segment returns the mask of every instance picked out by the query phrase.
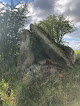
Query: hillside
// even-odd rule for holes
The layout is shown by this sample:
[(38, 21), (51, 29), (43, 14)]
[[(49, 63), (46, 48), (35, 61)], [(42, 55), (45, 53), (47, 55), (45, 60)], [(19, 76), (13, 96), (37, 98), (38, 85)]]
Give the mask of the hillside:
[[(15, 106), (80, 106), (80, 51), (78, 51), (77, 57), (76, 61), (72, 68), (62, 70), (58, 68), (58, 69), (52, 67), (52, 69), (55, 69), (51, 71), (49, 70), (45, 70), (47, 66), (46, 64), (45, 67), (39, 64), (36, 65), (34, 69), (33, 67), (33, 72), (29, 71), (20, 82), (17, 83), (17, 82), (13, 84), (16, 86), (11, 92), (12, 92), (10, 97), (7, 97), (6, 95), (6, 99), (3, 95), (3, 106), (12, 106), (13, 103), (14, 105)], [(4, 83), (5, 85), (7, 84), (5, 83)], [(28, 70), (30, 70), (29, 68)]]
[[(59, 45), (54, 42), (53, 43), (46, 37), (45, 33), (44, 33), (37, 28), (36, 26), (32, 25), (31, 24), (31, 29), (30, 31), (26, 30), (23, 30), (21, 37), (20, 48), (20, 54), (19, 54), (17, 62), (18, 62), (16, 67), (12, 67), (11, 70), (6, 67), (7, 71), (5, 69), (4, 71), (2, 75), (3, 75), (2, 81), (0, 83), (0, 104), (3, 106), (79, 106), (80, 104), (79, 97), (80, 99), (80, 71), (79, 73), (80, 65), (80, 51), (75, 51), (75, 52), (69, 47), (67, 47), (63, 45)], [(75, 55), (76, 52), (76, 57)]]
[[(76, 31), (79, 26), (78, 22), (77, 22), (79, 18), (74, 16), (79, 12), (76, 12), (76, 14), (72, 14), (70, 11), (75, 12), (71, 10), (80, 10), (76, 8), (70, 8), (74, 6), (76, 7), (80, 7), (72, 4), (69, 9), (68, 4), (72, 2), (66, 2), (66, 0), (63, 2), (60, 0), (55, 1), (45, 0), (0, 0), (0, 106), (80, 106), (80, 51), (77, 50), (75, 51), (70, 47), (78, 48), (80, 45), (78, 44), (79, 42), (79, 38), (78, 33), (72, 33), (72, 32)], [(71, 46), (72, 47), (66, 46), (64, 43), (66, 42), (63, 40), (69, 41)], [(73, 3), (79, 4), (80, 3), (76, 2)], [(63, 7), (66, 7), (67, 5), (68, 9)], [(72, 17), (74, 19), (74, 23), (72, 19)], [(68, 35), (68, 37), (66, 36), (64, 35)], [(62, 11), (64, 12), (59, 12)], [(69, 15), (68, 13), (69, 10)], [(30, 24), (33, 23), (35, 24)]]
[(17, 98), (18, 100), (17, 101), (19, 106), (21, 105), (23, 106), (27, 106), (25, 105), (30, 106), (79, 106), (80, 104), (80, 99), (79, 101), (80, 95), (80, 71), (79, 73), (80, 65), (80, 54), (77, 54), (77, 59), (75, 63), (72, 68), (71, 68), (67, 70), (66, 69), (62, 70), (61, 69), (53, 70), (50, 74), (50, 70), (45, 72), (41, 67), (42, 66), (37, 65), (35, 70), (34, 70), (32, 74), (31, 72), (27, 73), (23, 79), (23, 80), (20, 85), (21, 87), (16, 91), (18, 91), (17, 94), (18, 92)]

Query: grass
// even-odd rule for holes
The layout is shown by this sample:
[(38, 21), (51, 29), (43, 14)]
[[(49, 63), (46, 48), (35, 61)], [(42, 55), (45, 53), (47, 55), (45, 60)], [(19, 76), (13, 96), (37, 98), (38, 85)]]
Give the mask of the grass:
[[(75, 64), (70, 69), (66, 70), (59, 70), (54, 72), (56, 73), (50, 74), (43, 73), (40, 66), (39, 65), (35, 71), (35, 73), (31, 74), (28, 72), (24, 77), (22, 81), (18, 83), (12, 93), (15, 94), (15, 98), (14, 98), (16, 102), (15, 101), (15, 106), (80, 106), (80, 51), (76, 50), (75, 52), (77, 57), (76, 60)], [(14, 95), (13, 95), (10, 98), (6, 97), (4, 102), (4, 104), (6, 100), (7, 105), (6, 106), (12, 106), (12, 105), (14, 101), (9, 101), (10, 99), (14, 97)], [(7, 82), (6, 84), (3, 80), (3, 85), (7, 85), (8, 87)], [(5, 103), (4, 105), (2, 106), (5, 106)]]
[(61, 71), (60, 73), (58, 72), (59, 70), (54, 73), (56, 74), (52, 74), (44, 77), (44, 73), (41, 72), (43, 71), (39, 68), (37, 71), (38, 77), (35, 73), (34, 76), (30, 76), (28, 73), (24, 78), (24, 79), (21, 83), (17, 93), (17, 105), (26, 106), (26, 105), (29, 106), (80, 106), (80, 99), (79, 101), (80, 95), (80, 54), (79, 56), (80, 52), (80, 51), (75, 51), (76, 53), (77, 58), (75, 64), (72, 66), (74, 67), (67, 70), (66, 69)]
[(80, 59), (80, 50), (75, 50), (76, 55), (77, 59)]
[[(0, 106), (13, 106), (14, 103), (14, 106), (15, 106), (14, 102), (14, 98), (13, 91), (11, 88), (11, 91), (9, 91), (9, 84), (4, 81), (6, 80), (2, 79), (2, 81), (0, 83)], [(10, 93), (10, 97), (9, 94), (9, 92)]]

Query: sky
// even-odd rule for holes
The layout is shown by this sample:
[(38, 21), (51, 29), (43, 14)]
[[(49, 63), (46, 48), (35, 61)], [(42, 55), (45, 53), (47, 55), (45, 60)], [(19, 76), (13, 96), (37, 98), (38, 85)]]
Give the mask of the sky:
[[(70, 34), (66, 34), (63, 39), (65, 42), (66, 40), (66, 44), (73, 48), (75, 50), (80, 50), (80, 0), (30, 0), (33, 1), (29, 3), (28, 6), (29, 14), (31, 15), (31, 19), (30, 17), (28, 24), (31, 23), (35, 23), (46, 18), (48, 16), (52, 14), (57, 14), (55, 13), (59, 14), (63, 14), (68, 18), (71, 20), (73, 20), (74, 24), (77, 28), (77, 31), (74, 32)], [(3, 1), (8, 3), (11, 1), (9, 0), (3, 0)], [(15, 4), (17, 0), (14, 0)], [(25, 0), (27, 1), (29, 0)]]

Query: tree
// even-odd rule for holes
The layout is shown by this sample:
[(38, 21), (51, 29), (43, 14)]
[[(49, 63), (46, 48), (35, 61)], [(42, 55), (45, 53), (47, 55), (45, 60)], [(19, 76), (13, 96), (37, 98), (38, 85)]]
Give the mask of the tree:
[[(17, 5), (14, 5), (13, 0), (11, 0), (11, 5), (8, 5), (8, 4), (4, 6), (4, 7), (0, 13), (0, 52), (1, 60), (3, 60), (5, 62), (11, 63), (11, 61), (15, 63), (16, 63), (16, 58), (19, 52), (19, 48), (18, 41), (20, 41), (20, 29), (22, 29), (24, 25), (24, 24), (26, 21), (26, 14), (28, 14), (27, 6), (24, 2), (23, 4), (18, 3)], [(18, 8), (16, 7), (19, 6)], [(20, 6), (18, 5), (20, 4)]]
[(73, 24), (70, 20), (66, 19), (66, 18), (63, 14), (61, 15), (51, 15), (47, 17), (47, 18), (42, 21), (41, 21), (37, 24), (40, 28), (48, 33), (48, 36), (47, 37), (52, 41), (56, 41), (54, 42), (61, 43), (62, 41), (62, 39), (64, 35), (72, 32), (75, 31), (75, 28)]

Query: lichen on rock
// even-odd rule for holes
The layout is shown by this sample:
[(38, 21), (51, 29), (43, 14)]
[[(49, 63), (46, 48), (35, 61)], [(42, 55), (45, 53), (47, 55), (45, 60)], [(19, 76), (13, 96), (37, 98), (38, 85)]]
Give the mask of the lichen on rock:
[(30, 38), (31, 35), (29, 30), (23, 30), (21, 35), (20, 48), (20, 54), (18, 60), (18, 66), (22, 71), (27, 69), (31, 64), (32, 66), (32, 64), (34, 60), (34, 56), (32, 51), (32, 47), (31, 43)]
[(30, 31), (28, 30), (23, 30), (22, 34), (21, 35), (20, 49), (20, 53), (18, 61), (18, 65), (19, 69), (23, 71), (23, 70), (27, 70), (27, 68), (31, 66), (33, 64), (38, 63), (38, 61), (48, 59), (48, 61), (51, 61), (51, 65), (56, 65), (54, 66), (65, 68), (66, 66), (66, 68), (71, 66), (71, 65), (75, 63), (75, 54), (73, 50), (69, 47), (62, 45), (56, 44), (54, 41), (53, 43), (46, 37), (45, 33), (44, 33), (36, 26), (32, 24), (30, 26)]
[[(45, 55), (47, 55), (51, 60), (55, 62), (62, 67), (70, 67), (71, 65), (72, 64), (76, 61), (75, 60), (74, 51), (71, 49), (67, 47), (67, 51), (71, 51), (67, 53), (70, 53), (68, 54), (64, 51), (65, 49), (64, 50), (61, 48), (54, 42), (53, 43), (51, 42), (50, 41), (43, 32), (40, 31), (37, 26), (36, 26), (32, 24), (30, 26), (31, 31), (35, 34), (33, 36), (38, 38), (40, 42), (43, 46), (43, 50), (45, 51)], [(73, 55), (70, 54), (71, 52), (72, 54)], [(72, 61), (73, 59), (74, 61), (74, 62)]]

